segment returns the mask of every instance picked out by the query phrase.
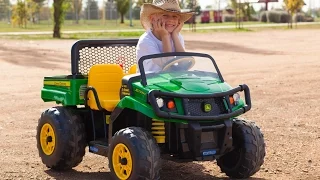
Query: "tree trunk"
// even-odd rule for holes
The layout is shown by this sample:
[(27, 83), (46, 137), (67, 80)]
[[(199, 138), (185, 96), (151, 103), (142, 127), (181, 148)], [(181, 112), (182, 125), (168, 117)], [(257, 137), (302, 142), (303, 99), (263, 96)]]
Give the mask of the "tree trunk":
[(293, 13), (291, 13), (290, 16), (290, 27), (292, 30), (293, 26)]
[(82, 6), (79, 7), (79, 3), (80, 1), (79, 0), (75, 2), (75, 8), (74, 6), (75, 12), (75, 16), (76, 24), (79, 24), (79, 16), (81, 9), (80, 7)]
[[(291, 20), (289, 19), (288, 20), (288, 27), (286, 28), (290, 28), (290, 24)], [(290, 14), (290, 17), (288, 18), (291, 18), (291, 14), (288, 10), (287, 12), (289, 16)]]
[(77, 13), (76, 18), (76, 24), (79, 24), (79, 15)]
[(124, 14), (121, 13), (121, 22), (119, 23), (123, 24), (124, 22)]
[(25, 18), (24, 21), (24, 28), (27, 28), (27, 18)]
[(299, 18), (297, 17), (299, 17), (297, 13), (297, 10), (295, 13), (296, 17), (295, 21), (296, 27), (297, 29), (297, 24), (299, 20)]
[(54, 0), (53, 7), (54, 5), (54, 25), (53, 34), (53, 38), (61, 38), (61, 32), (60, 34), (61, 24), (62, 8), (63, 0)]

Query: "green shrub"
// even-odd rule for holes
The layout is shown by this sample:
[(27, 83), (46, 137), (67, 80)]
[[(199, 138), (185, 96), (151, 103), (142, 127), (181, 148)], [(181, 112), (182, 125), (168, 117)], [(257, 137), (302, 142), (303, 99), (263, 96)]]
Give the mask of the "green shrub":
[(260, 21), (263, 22), (282, 23), (287, 23), (289, 21), (290, 17), (290, 15), (285, 11), (281, 11), (277, 10), (275, 11), (264, 11), (260, 13)]
[(300, 13), (296, 13), (295, 15), (294, 13), (293, 20), (295, 22), (305, 22), (304, 19), (305, 15), (304, 17), (304, 14)]
[(117, 36), (128, 37), (137, 37), (141, 36), (144, 32), (136, 31), (132, 31), (134, 32), (119, 32), (118, 31)]
[(293, 22), (314, 22), (314, 18), (310, 16), (303, 13), (296, 13), (298, 14), (294, 14), (293, 18)]
[(267, 15), (266, 11), (264, 11), (260, 13), (260, 21), (263, 22), (267, 22)]
[(251, 21), (259, 21), (258, 17), (254, 16), (252, 16), (248, 19)]
[(283, 11), (281, 12), (280, 13), (280, 23), (288, 23), (290, 20), (291, 16), (289, 15), (290, 14), (284, 11)]
[(315, 21), (313, 17), (305, 17), (304, 20), (306, 22), (314, 22)]
[(268, 10), (267, 15), (268, 22), (276, 23), (280, 23), (280, 14), (278, 12), (274, 11), (269, 11)]
[(226, 22), (235, 22), (235, 16), (233, 15), (224, 15), (223, 17), (223, 21)]

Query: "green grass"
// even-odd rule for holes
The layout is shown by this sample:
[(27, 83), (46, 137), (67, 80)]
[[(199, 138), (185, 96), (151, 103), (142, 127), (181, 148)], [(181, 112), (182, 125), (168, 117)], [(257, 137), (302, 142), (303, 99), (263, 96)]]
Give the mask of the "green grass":
[(137, 38), (143, 34), (145, 32), (143, 31), (139, 32), (120, 32), (112, 33), (106, 32), (108, 33), (90, 33), (72, 34), (64, 34), (63, 37), (65, 39), (93, 39), (110, 38)]
[[(132, 21), (133, 27), (130, 26), (130, 21), (126, 19), (124, 24), (120, 24), (120, 20), (110, 20), (104, 22), (101, 20), (92, 20), (88, 21), (86, 20), (82, 20), (77, 24), (76, 25), (74, 21), (65, 21), (63, 25), (61, 30), (63, 31), (70, 30), (95, 30), (116, 29), (138, 29), (142, 28), (142, 27), (139, 20), (134, 20)], [(26, 28), (18, 27), (19, 26), (14, 27), (13, 25), (3, 21), (0, 21), (0, 32), (20, 32), (41, 31), (51, 31), (53, 30), (53, 26), (52, 22), (45, 21), (41, 21), (39, 24), (35, 24), (29, 23)]]
[[(125, 19), (124, 24), (120, 24), (120, 19), (116, 20), (80, 20), (78, 25), (72, 20), (65, 20), (61, 30), (64, 31), (90, 30), (110, 30), (123, 29), (121, 30), (128, 29), (143, 29), (140, 23), (140, 20), (132, 20), (132, 28), (130, 25), (130, 20)], [(9, 24), (5, 21), (0, 21), (0, 32), (20, 32), (43, 31), (53, 31), (53, 23), (50, 19), (46, 21), (41, 21), (37, 24), (28, 23), (26, 28), (19, 27), (15, 27), (11, 24)], [(235, 26), (235, 22), (213, 23), (206, 23), (202, 24), (197, 21), (196, 27), (222, 26)], [(266, 24), (261, 22), (243, 22), (243, 26), (254, 24)], [(185, 24), (184, 28), (186, 29), (189, 28), (189, 24)], [(320, 22), (320, 18), (316, 18), (315, 21)]]
[[(105, 30), (128, 29), (143, 29), (141, 25), (139, 20), (133, 20), (132, 23), (132, 27), (130, 26), (130, 22), (129, 20), (125, 20), (124, 24), (120, 24), (120, 20), (107, 20), (104, 22), (101, 20), (81, 20), (80, 19), (79, 24), (75, 24), (75, 22), (70, 20), (69, 21), (65, 21), (63, 25), (61, 30), (63, 31), (92, 30)], [(53, 26), (52, 22), (46, 21), (42, 21), (38, 24), (35, 24), (29, 23), (26, 28), (18, 27), (14, 27), (14, 26), (3, 21), (0, 21), (0, 32), (20, 32), (43, 31), (51, 31), (53, 30)], [(203, 23), (205, 24), (197, 23), (196, 25), (197, 27), (220, 26), (233, 26), (236, 24), (233, 22), (228, 22), (224, 23)], [(260, 22), (244, 22), (243, 25), (250, 24), (263, 24)], [(190, 24), (185, 24), (184, 28), (188, 28)]]
[[(92, 33), (86, 33), (66, 34), (62, 34), (62, 39), (100, 39), (107, 38), (105, 39), (130, 38), (137, 38), (144, 33), (143, 29), (140, 27), (142, 31), (128, 32), (114, 32)], [(246, 24), (244, 22), (244, 28), (240, 29), (233, 28), (227, 29), (197, 29), (196, 32), (191, 32), (187, 23), (185, 26), (185, 30), (181, 33), (202, 33), (223, 32), (237, 32), (242, 33), (256, 31), (261, 31), (273, 29), (286, 30), (291, 30), (286, 27), (288, 26), (270, 27), (248, 28), (245, 27)], [(63, 30), (101, 30), (101, 27), (105, 27), (105, 29), (120, 29), (126, 29), (133, 28), (127, 24), (120, 24), (112, 26), (112, 25), (106, 27), (101, 25), (97, 25), (98, 21), (91, 21), (92, 25), (90, 26), (80, 23), (78, 26), (72, 25), (65, 26)], [(21, 39), (34, 40), (49, 39), (53, 39), (51, 34), (47, 35), (12, 35), (0, 36), (0, 38), (5, 39)], [(294, 23), (293, 25), (293, 29), (320, 29), (320, 24), (316, 25), (304, 25), (298, 24), (298, 28)], [(210, 23), (208, 24), (197, 24), (197, 27), (206, 26), (221, 25), (225, 26), (229, 25), (235, 27), (235, 23)], [(31, 26), (25, 31), (35, 31)], [(44, 31), (45, 28), (43, 24), (38, 25), (43, 28)], [(0, 22), (0, 32), (3, 30)], [(139, 23), (139, 21), (133, 21), (133, 23)], [(134, 26), (133, 29), (139, 29)], [(45, 30), (51, 31), (49, 28)], [(126, 23), (130, 23), (127, 20)], [(66, 29), (67, 26), (70, 29)], [(38, 29), (37, 29), (37, 30), (42, 31)], [(71, 22), (66, 22), (69, 23)]]
[[(71, 34), (62, 34), (62, 38), (60, 39), (101, 39), (105, 38), (109, 39), (128, 38), (137, 38), (143, 34), (144, 32), (142, 31), (140, 32), (119, 32), (111, 33), (107, 32), (101, 33), (91, 33)], [(51, 35), (10, 35), (6, 36), (0, 36), (3, 39), (11, 39), (37, 40), (48, 40), (53, 39)]]

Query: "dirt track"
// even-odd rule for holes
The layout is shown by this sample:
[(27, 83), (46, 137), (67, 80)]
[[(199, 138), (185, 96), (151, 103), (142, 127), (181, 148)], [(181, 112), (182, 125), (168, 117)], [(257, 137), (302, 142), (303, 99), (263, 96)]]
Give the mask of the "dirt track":
[[(301, 30), (281, 31), (270, 30), (259, 32), (235, 33), (185, 34), (186, 46), (189, 51), (209, 53), (215, 58), (226, 81), (234, 86), (245, 83), (250, 87), (254, 107), (243, 117), (255, 121), (261, 128), (264, 134), (267, 147), (267, 153), (263, 167), (252, 179), (320, 179), (320, 140), (319, 125), (320, 119), (319, 94), (317, 90), (320, 88), (320, 35), (319, 30)], [(59, 173), (49, 170), (42, 164), (37, 152), (35, 135), (38, 117), (43, 110), (54, 105), (53, 103), (43, 103), (40, 97), (43, 76), (47, 76), (70, 73), (70, 49), (74, 41), (66, 40), (44, 41), (28, 41), (0, 40), (0, 77), (1, 83), (0, 112), (0, 179), (109, 179), (109, 171), (106, 158), (87, 153), (82, 163), (71, 171), (63, 173)], [(225, 175), (221, 173), (214, 162), (194, 163), (174, 163), (169, 161), (163, 166), (162, 177), (167, 180), (186, 179), (228, 179)]]

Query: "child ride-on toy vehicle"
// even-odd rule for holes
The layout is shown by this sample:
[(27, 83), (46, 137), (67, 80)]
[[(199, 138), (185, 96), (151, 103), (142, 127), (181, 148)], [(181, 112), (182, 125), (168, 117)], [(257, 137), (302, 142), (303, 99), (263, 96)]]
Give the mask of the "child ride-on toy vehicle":
[[(169, 154), (178, 159), (181, 158), (200, 161), (211, 161), (216, 160), (218, 165), (227, 176), (235, 178), (247, 178), (258, 172), (264, 161), (265, 151), (265, 145), (262, 133), (254, 123), (238, 118), (238, 116), (250, 110), (251, 106), (250, 92), (248, 86), (244, 84), (233, 88), (225, 82), (214, 59), (210, 55), (198, 53), (168, 53), (143, 56), (136, 65), (135, 53), (136, 39), (126, 39), (124, 40), (80, 40), (73, 45), (71, 53), (71, 74), (45, 77), (41, 95), (44, 102), (57, 102), (58, 106), (49, 108), (42, 113), (38, 123), (36, 139), (40, 158), (47, 167), (56, 170), (68, 170), (78, 165), (82, 161), (87, 145), (89, 152), (108, 157), (111, 174), (114, 179), (160, 179), (161, 160), (160, 154)], [(144, 67), (148, 63), (153, 63), (159, 67), (159, 72), (147, 72)], [(141, 73), (135, 72), (138, 67)]]

